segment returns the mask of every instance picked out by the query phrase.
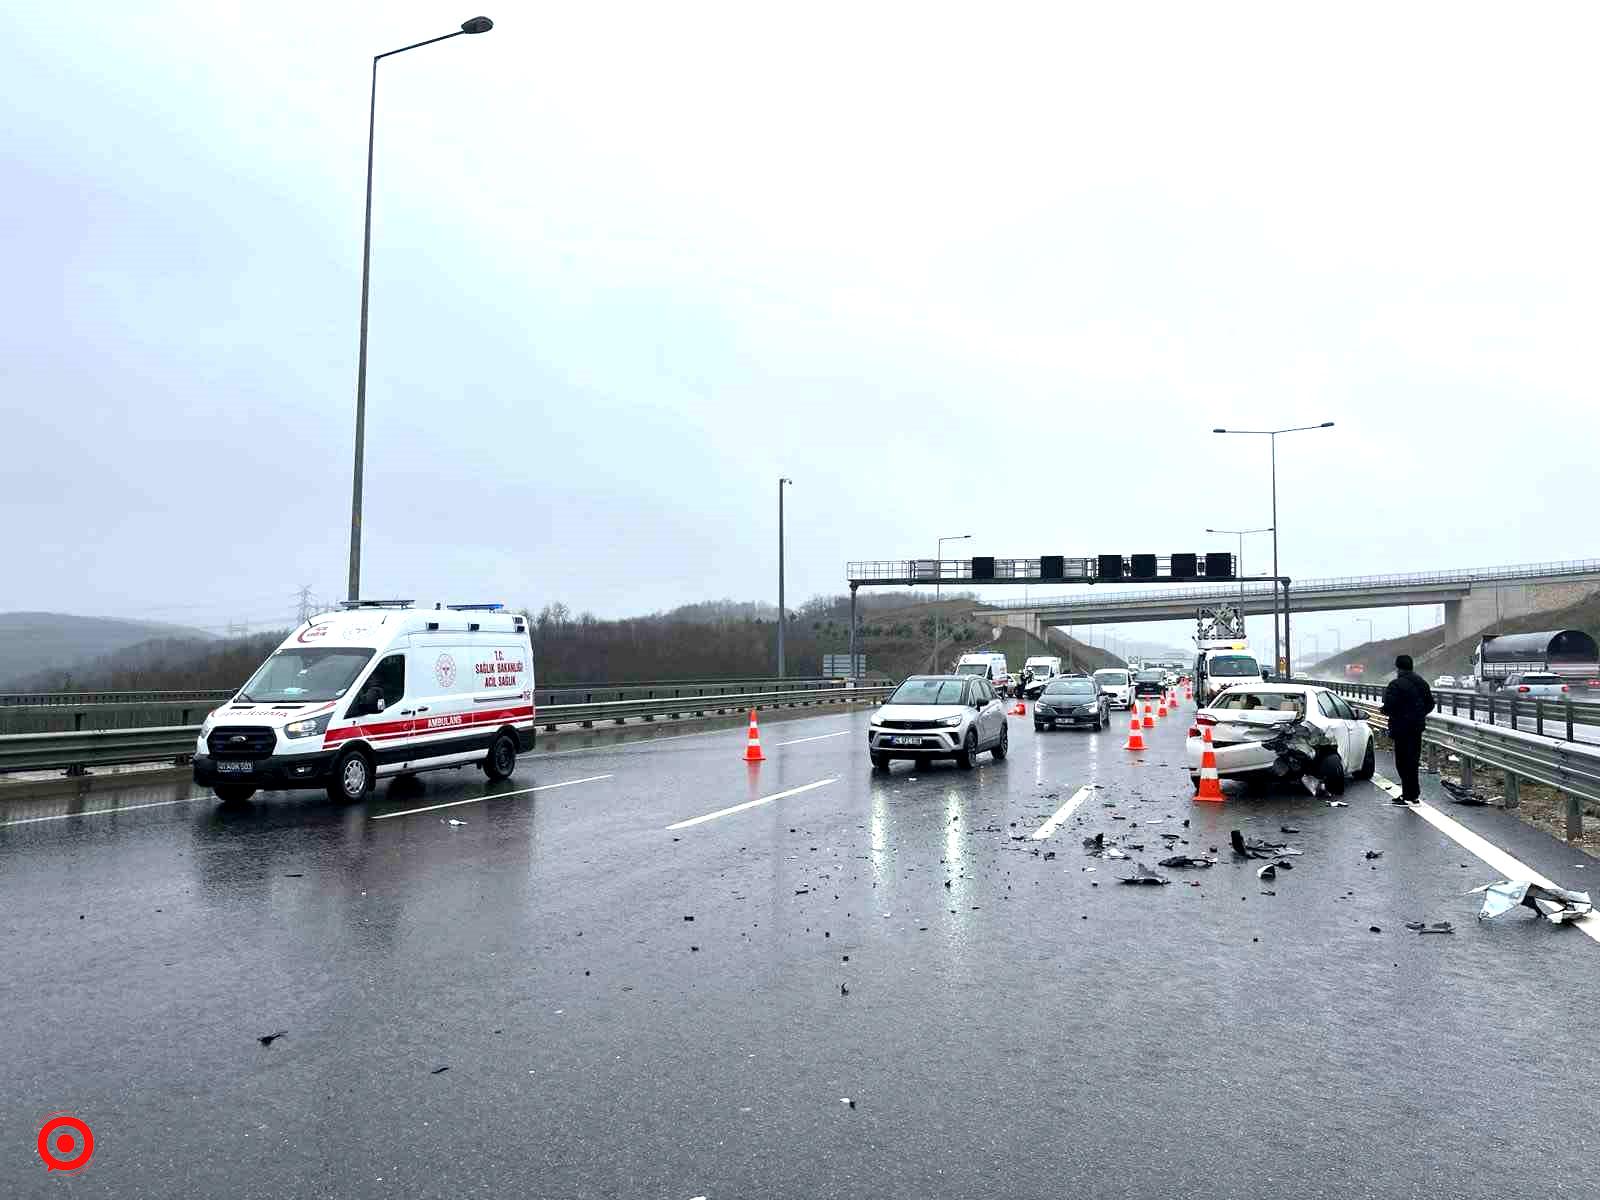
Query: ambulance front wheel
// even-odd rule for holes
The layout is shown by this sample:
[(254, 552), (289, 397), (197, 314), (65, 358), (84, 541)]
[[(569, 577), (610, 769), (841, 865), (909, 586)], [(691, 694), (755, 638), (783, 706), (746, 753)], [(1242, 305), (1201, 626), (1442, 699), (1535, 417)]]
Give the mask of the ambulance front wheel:
[(509, 778), (515, 770), (517, 747), (515, 742), (510, 735), (502, 733), (495, 739), (483, 764), (483, 769), (490, 780), (499, 781)]
[(336, 802), (355, 803), (365, 800), (373, 788), (374, 776), (371, 761), (359, 750), (348, 750), (336, 762), (327, 789), (330, 799)]

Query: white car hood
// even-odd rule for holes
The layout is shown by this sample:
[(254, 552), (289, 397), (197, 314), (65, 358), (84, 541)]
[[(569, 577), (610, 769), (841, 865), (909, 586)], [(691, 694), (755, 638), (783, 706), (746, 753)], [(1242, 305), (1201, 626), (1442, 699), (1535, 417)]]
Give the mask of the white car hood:
[(899, 705), (889, 704), (882, 707), (874, 714), (873, 721), (879, 723), (888, 720), (904, 720), (935, 721), (954, 716), (960, 716), (971, 710), (960, 704), (922, 705)]

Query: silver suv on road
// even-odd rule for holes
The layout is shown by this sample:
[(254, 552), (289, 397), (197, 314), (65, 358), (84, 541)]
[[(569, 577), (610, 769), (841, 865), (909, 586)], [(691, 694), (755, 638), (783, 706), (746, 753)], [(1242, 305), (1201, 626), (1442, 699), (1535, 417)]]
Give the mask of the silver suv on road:
[(870, 759), (875, 769), (886, 769), (895, 758), (918, 760), (954, 757), (963, 769), (975, 767), (978, 754), (988, 749), (995, 760), (1003, 759), (1008, 751), (1009, 739), (1005, 709), (989, 680), (980, 676), (924, 675), (909, 677), (870, 718), (868, 737)]

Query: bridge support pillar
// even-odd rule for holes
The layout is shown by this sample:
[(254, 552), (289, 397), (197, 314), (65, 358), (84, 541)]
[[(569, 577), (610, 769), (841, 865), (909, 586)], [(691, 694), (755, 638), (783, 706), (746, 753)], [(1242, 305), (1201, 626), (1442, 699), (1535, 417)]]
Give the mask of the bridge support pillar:
[(1462, 600), (1451, 600), (1444, 603), (1444, 641), (1446, 645), (1453, 645), (1467, 636), (1467, 631), (1462, 630)]

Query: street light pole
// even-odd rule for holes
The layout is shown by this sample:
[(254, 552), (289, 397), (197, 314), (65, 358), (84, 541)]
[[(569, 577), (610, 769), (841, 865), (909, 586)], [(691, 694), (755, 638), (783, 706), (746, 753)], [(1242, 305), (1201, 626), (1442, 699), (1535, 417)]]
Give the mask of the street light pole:
[(494, 28), (490, 18), (479, 16), (462, 23), (458, 31), (377, 55), (373, 58), (369, 110), (369, 132), (366, 173), (362, 274), (359, 328), (358, 369), (353, 467), (353, 485), (348, 573), (348, 598), (352, 603), (360, 600), (360, 582), (364, 452), (371, 238), (377, 66), (381, 59), (465, 34), (481, 34)]
[[(1243, 530), (1217, 529), (1207, 527), (1206, 532), (1212, 534), (1236, 535), (1238, 539), (1238, 549), (1236, 571), (1240, 578), (1240, 618), (1242, 627), (1245, 621), (1245, 595), (1243, 555), (1243, 536), (1257, 533), (1274, 532), (1274, 527), (1267, 527)], [(1247, 638), (1247, 625), (1244, 629)]]
[[(1271, 475), (1273, 538), (1273, 574), (1275, 581), (1273, 585), (1274, 669), (1289, 651), (1286, 644), (1280, 649), (1279, 613), (1282, 588), (1278, 557), (1278, 517), (1276, 507), (1276, 436), (1287, 433), (1328, 428), (1333, 427), (1334, 422), (1328, 421), (1316, 425), (1270, 430), (1246, 430), (1214, 428), (1212, 432), (1222, 434), (1264, 435), (1269, 437), (1271, 449)], [(1287, 628), (1283, 641), (1287, 641)]]
[(1361, 618), (1357, 617), (1356, 621), (1368, 624), (1368, 640), (1369, 644), (1375, 641), (1374, 626), (1373, 620), (1369, 618)]
[(1335, 640), (1335, 654), (1342, 654), (1342, 637), (1338, 629), (1330, 626), (1325, 632), (1332, 634)]
[(937, 538), (935, 566), (936, 586), (935, 637), (932, 671), (938, 674), (938, 662), (942, 641), (942, 611), (939, 605), (942, 598), (942, 545), (947, 541), (971, 539), (972, 535), (953, 535)]
[(785, 638), (786, 616), (785, 585), (784, 485), (793, 486), (793, 480), (786, 477), (780, 477), (778, 481), (778, 591), (777, 674), (780, 679), (785, 678)]

